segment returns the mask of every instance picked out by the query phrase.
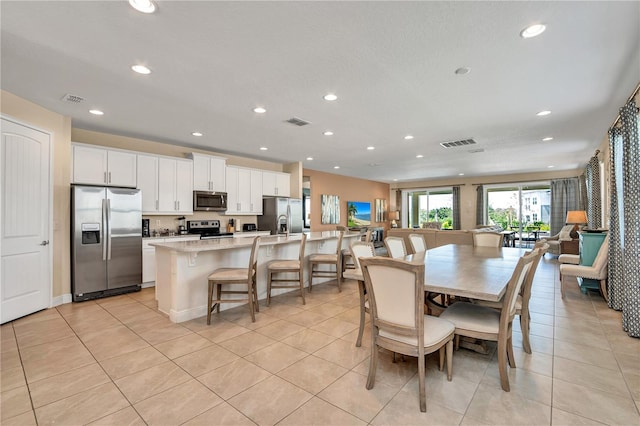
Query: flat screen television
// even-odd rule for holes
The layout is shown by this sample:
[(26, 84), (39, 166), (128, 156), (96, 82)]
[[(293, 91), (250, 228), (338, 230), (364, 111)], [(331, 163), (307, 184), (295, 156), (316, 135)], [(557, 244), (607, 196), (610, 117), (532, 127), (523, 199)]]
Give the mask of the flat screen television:
[(371, 225), (371, 202), (361, 202), (347, 201), (347, 218), (348, 216), (347, 226), (351, 228), (354, 227), (362, 227)]

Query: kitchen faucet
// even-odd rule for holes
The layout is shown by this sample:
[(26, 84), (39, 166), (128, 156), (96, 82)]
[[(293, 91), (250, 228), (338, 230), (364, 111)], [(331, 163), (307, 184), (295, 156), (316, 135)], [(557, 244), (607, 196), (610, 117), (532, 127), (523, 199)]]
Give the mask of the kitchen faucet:
[(286, 226), (285, 230), (285, 234), (288, 238), (289, 234), (289, 230), (288, 223), (289, 218), (288, 215), (284, 214), (280, 214), (276, 220), (276, 225), (277, 233), (280, 234), (280, 228), (281, 230), (280, 224), (281, 226), (280, 221), (283, 217), (284, 218), (286, 222), (285, 225)]

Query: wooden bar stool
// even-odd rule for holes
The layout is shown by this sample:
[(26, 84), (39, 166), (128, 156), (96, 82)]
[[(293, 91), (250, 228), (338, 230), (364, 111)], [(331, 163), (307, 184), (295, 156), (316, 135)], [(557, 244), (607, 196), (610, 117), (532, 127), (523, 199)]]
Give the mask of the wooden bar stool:
[[(261, 237), (255, 237), (251, 251), (248, 268), (219, 268), (209, 275), (208, 280), (208, 295), (207, 324), (209, 325), (211, 321), (211, 314), (216, 307), (219, 314), (221, 303), (233, 303), (248, 302), (252, 322), (255, 322), (255, 317), (254, 310), (259, 312), (256, 283), (257, 259), (257, 254)], [(246, 294), (248, 298), (234, 299), (222, 299), (222, 294)], [(223, 290), (222, 286), (230, 285), (235, 284), (234, 288), (227, 290)], [(236, 288), (242, 284), (246, 285), (246, 290)], [(216, 298), (212, 299), (215, 292)]]
[[(339, 292), (341, 292), (342, 270), (342, 240), (344, 235), (344, 231), (339, 231), (339, 235), (337, 241), (337, 245), (335, 254), (323, 254), (319, 253), (313, 254), (309, 257), (309, 292), (312, 291), (312, 277), (332, 278), (336, 279)], [(325, 265), (334, 266), (335, 270), (316, 270), (315, 266)]]
[[(303, 273), (305, 244), (307, 236), (303, 232), (301, 239), (298, 260), (285, 260), (279, 259), (270, 261), (267, 265), (267, 306), (270, 306), (271, 293), (271, 289), (284, 288), (299, 288), (303, 305), (306, 304), (304, 293), (304, 278)], [(296, 279), (279, 277), (279, 275), (284, 273), (298, 273), (298, 278)], [(274, 283), (285, 283), (283, 282), (296, 283), (298, 285), (293, 285), (271, 284)]]
[[(351, 252), (349, 248), (344, 248), (346, 249), (342, 249), (342, 256), (341, 269), (343, 274), (348, 269), (356, 269), (357, 267), (352, 257)], [(365, 231), (360, 233), (359, 241), (366, 242), (371, 242), (371, 237), (372, 231), (370, 228)], [(337, 226), (336, 230), (340, 231), (341, 230), (347, 231), (348, 228), (341, 226)]]

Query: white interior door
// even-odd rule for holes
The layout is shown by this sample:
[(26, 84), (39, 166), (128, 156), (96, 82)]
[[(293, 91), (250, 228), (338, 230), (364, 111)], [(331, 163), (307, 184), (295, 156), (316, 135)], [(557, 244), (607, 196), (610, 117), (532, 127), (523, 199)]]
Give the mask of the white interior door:
[(2, 144), (0, 152), (0, 185), (2, 192), (0, 200), (1, 244), (0, 283), (1, 319), (0, 323), (4, 323), (39, 310), (49, 307), (51, 298), (50, 249), (49, 238), (50, 228), (50, 135), (2, 118)]

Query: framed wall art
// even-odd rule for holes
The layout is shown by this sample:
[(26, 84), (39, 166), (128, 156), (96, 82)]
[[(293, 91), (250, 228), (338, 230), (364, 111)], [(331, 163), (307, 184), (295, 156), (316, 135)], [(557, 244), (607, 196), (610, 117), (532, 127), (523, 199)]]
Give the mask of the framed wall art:
[(340, 205), (339, 196), (335, 195), (331, 195), (321, 194), (321, 209), (322, 213), (321, 222), (323, 224), (340, 224)]

